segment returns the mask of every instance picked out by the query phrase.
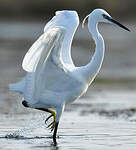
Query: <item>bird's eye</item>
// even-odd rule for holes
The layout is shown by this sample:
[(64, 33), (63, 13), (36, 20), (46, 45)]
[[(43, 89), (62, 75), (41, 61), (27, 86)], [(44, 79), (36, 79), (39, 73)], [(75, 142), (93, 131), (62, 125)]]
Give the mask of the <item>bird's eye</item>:
[(106, 19), (108, 18), (108, 16), (104, 14), (101, 15)]

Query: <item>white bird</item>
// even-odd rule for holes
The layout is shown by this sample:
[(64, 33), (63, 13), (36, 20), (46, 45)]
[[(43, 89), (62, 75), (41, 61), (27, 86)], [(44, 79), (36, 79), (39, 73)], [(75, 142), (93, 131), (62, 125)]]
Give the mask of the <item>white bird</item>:
[(73, 38), (75, 32), (78, 26), (79, 22), (78, 16), (75, 11), (62, 11), (56, 12), (56, 16), (45, 26), (43, 34), (39, 38), (32, 46), (26, 54), (23, 61), (22, 66), (27, 73), (26, 77), (18, 83), (14, 84), (10, 84), (9, 87), (11, 90), (16, 91), (22, 94), (25, 100), (22, 103), (24, 106), (41, 110), (51, 113), (51, 115), (44, 121), (47, 122), (50, 117), (54, 117), (54, 121), (47, 127), (51, 127), (51, 131), (55, 130), (54, 131), (53, 136), (53, 140), (56, 145), (56, 136), (59, 122), (61, 115), (64, 110), (65, 105), (72, 102), (84, 94), (98, 73), (101, 67), (103, 61), (104, 55), (104, 41), (101, 35), (98, 30), (97, 26), (99, 22), (114, 23), (127, 30), (130, 31), (130, 30), (116, 21), (105, 11), (101, 9), (96, 9), (86, 17), (83, 22), (83, 24), (88, 16), (88, 28), (95, 42), (96, 46), (95, 52), (91, 60), (86, 66), (76, 67), (73, 62), (71, 56), (71, 45)]

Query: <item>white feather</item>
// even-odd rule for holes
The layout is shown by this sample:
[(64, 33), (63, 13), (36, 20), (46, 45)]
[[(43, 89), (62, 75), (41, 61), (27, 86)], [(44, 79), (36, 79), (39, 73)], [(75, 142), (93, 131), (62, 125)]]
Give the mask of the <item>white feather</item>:
[[(56, 34), (57, 34), (61, 31), (58, 31), (58, 28), (54, 28), (49, 30), (41, 36), (40, 37), (32, 46), (26, 54), (23, 60), (22, 66), (25, 71), (30, 72), (35, 72), (37, 66), (39, 62), (40, 59), (40, 63), (39, 65), (43, 63), (43, 61), (46, 61), (47, 55), (48, 57), (50, 51), (54, 45), (55, 44), (55, 40), (57, 40)], [(65, 29), (59, 28), (59, 30), (63, 30)], [(60, 34), (59, 36), (61, 36)]]
[[(48, 30), (47, 35), (43, 38), (42, 42), (43, 48), (38, 55), (39, 55), (38, 62), (31, 64), (33, 63), (28, 63), (27, 66), (29, 69), (29, 65), (35, 65), (36, 63), (36, 66), (30, 66), (30, 70), (31, 68), (35, 68), (35, 72), (31, 73), (28, 73), (26, 77), (26, 83), (24, 93), (24, 99), (25, 99), (30, 103), (36, 103), (38, 99), (36, 99), (33, 97), (42, 87), (44, 90), (43, 86), (51, 86), (51, 85), (53, 82), (54, 75), (57, 76), (57, 71), (55, 74), (55, 70), (59, 70), (58, 67), (61, 70), (63, 70), (63, 63), (61, 59), (60, 60), (60, 55), (62, 43), (64, 39), (65, 33), (65, 29), (61, 27), (62, 28), (58, 27)], [(34, 62), (36, 60), (35, 57), (36, 58), (33, 53), (31, 53), (32, 55), (34, 57), (31, 57), (31, 55), (28, 55), (27, 59), (30, 59), (30, 62)], [(48, 70), (50, 70), (49, 73), (49, 77), (48, 74)], [(36, 87), (39, 85), (40, 83), (40, 87)], [(46, 76), (44, 75), (42, 74), (46, 74)], [(48, 50), (48, 54), (47, 52)], [(34, 61), (33, 59), (34, 58)]]
[(18, 93), (23, 94), (25, 85), (25, 78), (22, 79), (22, 80), (18, 82), (13, 84), (9, 84), (9, 88), (11, 91), (20, 92)]

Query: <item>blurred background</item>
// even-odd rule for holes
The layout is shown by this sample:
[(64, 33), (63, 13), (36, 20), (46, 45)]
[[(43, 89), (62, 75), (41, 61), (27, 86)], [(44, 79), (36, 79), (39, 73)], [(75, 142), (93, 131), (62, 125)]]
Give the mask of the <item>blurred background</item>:
[(125, 18), (128, 17), (134, 17), (135, 15), (135, 7), (136, 3), (134, 0), (130, 1), (126, 0), (102, 0), (103, 1), (97, 0), (74, 0), (74, 3), (73, 0), (37, 0), (39, 1), (33, 0), (28, 0), (30, 1), (25, 0), (21, 1), (22, 0), (0, 0), (0, 14), (1, 18), (13, 19), (14, 18), (20, 18), (22, 21), (22, 18), (27, 18), (31, 19), (31, 18), (40, 20), (41, 17), (45, 18), (45, 16), (51, 16), (52, 18), (52, 14), (57, 10), (68, 9), (73, 9), (77, 11), (82, 16), (83, 16), (91, 11), (95, 8), (103, 8), (109, 12), (113, 14), (112, 15)]
[[(67, 0), (68, 1), (60, 0), (22, 0), (0, 0), (0, 70), (0, 92), (1, 96), (0, 103), (0, 111), (8, 113), (14, 110), (13, 106), (15, 102), (20, 105), (17, 107), (19, 111), (25, 108), (20, 106), (21, 98), (16, 96), (12, 97), (14, 94), (8, 91), (8, 84), (15, 82), (21, 79), (25, 74), (21, 66), (22, 61), (25, 54), (34, 42), (42, 33), (45, 25), (54, 15), (56, 10), (62, 10), (66, 9), (75, 10), (78, 12), (80, 18), (80, 22), (82, 22), (83, 18), (88, 14), (95, 8), (102, 8), (106, 10), (111, 16), (125, 25), (132, 30), (128, 32), (122, 29), (115, 25), (103, 24), (99, 26), (100, 31), (105, 39), (106, 49), (104, 62), (101, 70), (96, 80), (93, 84), (89, 90), (90, 92), (97, 89), (102, 90), (117, 89), (117, 92), (120, 88), (122, 90), (135, 91), (136, 87), (136, 67), (136, 58), (135, 60), (136, 52), (135, 48), (136, 34), (136, 27), (135, 12), (136, 1), (132, 0), (131, 1), (125, 0), (85, 0)], [(87, 64), (90, 60), (95, 48), (95, 45), (88, 31), (87, 26), (83, 29), (79, 26), (74, 38), (73, 42), (72, 51), (72, 55), (74, 63), (78, 66)], [(7, 105), (11, 106), (13, 107), (7, 107)], [(95, 86), (97, 88), (92, 88)]]

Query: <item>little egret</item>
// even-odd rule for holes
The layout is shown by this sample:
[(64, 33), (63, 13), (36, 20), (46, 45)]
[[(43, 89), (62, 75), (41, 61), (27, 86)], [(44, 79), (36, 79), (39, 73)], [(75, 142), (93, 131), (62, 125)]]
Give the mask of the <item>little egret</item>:
[(45, 121), (45, 124), (52, 116), (54, 120), (52, 123), (48, 125), (54, 133), (53, 134), (53, 140), (56, 145), (56, 138), (57, 130), (59, 122), (61, 115), (64, 110), (65, 105), (72, 102), (84, 94), (98, 73), (101, 67), (103, 61), (104, 55), (104, 41), (101, 35), (98, 30), (97, 26), (99, 22), (114, 23), (127, 30), (130, 31), (130, 30), (116, 21), (105, 11), (101, 9), (96, 9), (86, 17), (83, 22), (88, 18), (88, 28), (96, 44), (96, 49), (94, 54), (91, 60), (86, 66), (76, 67), (73, 63), (71, 56), (71, 45), (73, 38), (75, 32), (78, 26), (79, 22), (78, 16), (75, 11), (60, 11), (56, 12), (56, 16), (54, 16), (44, 28), (44, 32), (39, 38), (32, 46), (26, 54), (23, 61), (22, 65), (23, 69), (27, 72), (26, 76), (18, 83), (9, 85), (9, 88), (14, 91), (21, 93), (23, 95), (24, 99), (22, 103), (25, 107), (28, 107), (48, 112), (51, 114)]

